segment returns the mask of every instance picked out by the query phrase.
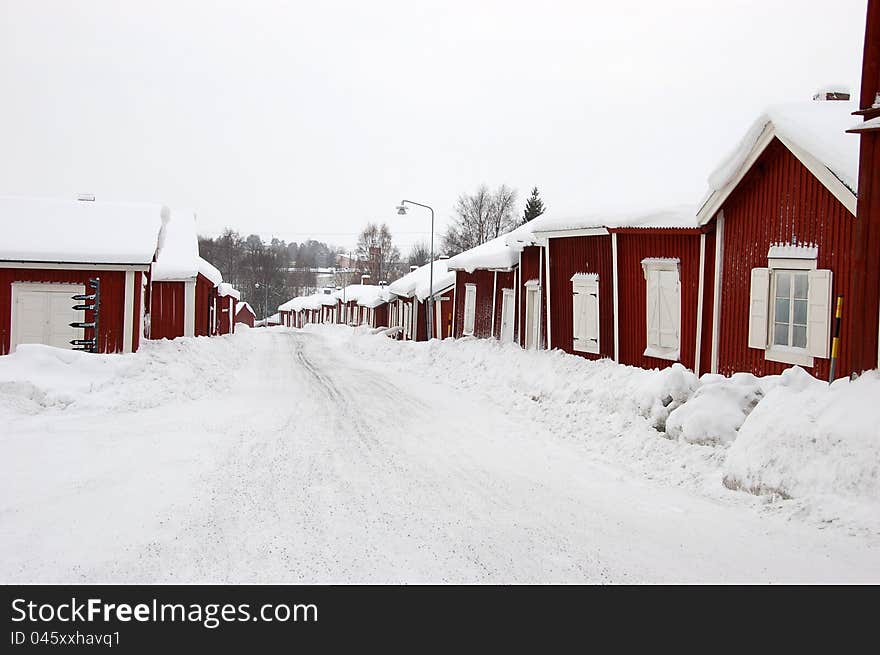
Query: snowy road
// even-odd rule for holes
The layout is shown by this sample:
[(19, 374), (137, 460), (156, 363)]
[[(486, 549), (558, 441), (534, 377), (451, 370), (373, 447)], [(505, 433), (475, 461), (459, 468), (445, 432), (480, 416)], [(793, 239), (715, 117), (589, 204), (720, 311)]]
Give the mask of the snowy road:
[[(426, 381), (419, 370), (391, 374), (377, 362), (357, 361), (339, 342), (319, 333), (273, 329), (202, 341), (195, 352), (165, 343), (133, 358), (152, 358), (148, 365), (132, 364), (95, 384), (73, 403), (17, 391), (0, 397), (0, 418), (8, 429), (0, 438), (0, 572), (2, 582), (441, 582), (880, 581), (880, 552), (877, 538), (847, 534), (757, 511), (752, 498), (732, 492), (720, 500), (652, 481), (598, 460), (526, 415), (450, 385)], [(166, 376), (177, 360), (185, 361), (189, 370)]]

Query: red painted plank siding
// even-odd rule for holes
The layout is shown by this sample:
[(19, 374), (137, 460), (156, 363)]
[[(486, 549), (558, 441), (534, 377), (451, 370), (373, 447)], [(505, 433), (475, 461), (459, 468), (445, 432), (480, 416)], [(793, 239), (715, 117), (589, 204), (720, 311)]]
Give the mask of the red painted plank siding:
[(492, 330), (492, 297), (494, 272), (486, 270), (477, 270), (472, 273), (461, 271), (456, 271), (456, 281), (455, 334), (456, 338), (464, 336), (464, 313), (466, 290), (467, 284), (473, 284), (476, 290), (475, 299), (474, 330), (473, 336), (480, 338), (489, 338)]
[[(521, 347), (525, 347), (526, 295), (525, 284), (531, 280), (543, 280), (541, 246), (528, 246), (523, 249), (520, 258), (520, 277), (518, 281), (519, 303), (519, 342)], [(540, 310), (541, 332), (541, 348), (546, 344), (546, 318), (545, 313), (546, 301), (543, 295)]]
[(236, 302), (232, 296), (217, 296), (217, 334), (228, 334), (234, 331), (234, 310)]
[[(617, 234), (618, 265), (619, 349), (619, 363), (650, 369), (667, 367), (676, 362), (644, 355), (647, 342), (646, 311), (646, 282), (641, 261), (645, 258), (678, 258), (680, 262), (681, 307), (680, 344), (680, 363), (693, 370), (695, 362), (696, 324), (699, 278), (700, 234), (662, 233), (647, 232)], [(602, 307), (600, 300), (600, 310), (604, 316), (605, 312), (612, 313), (613, 305)]]
[[(723, 205), (724, 221), (720, 322), (719, 372), (728, 375), (744, 370), (759, 375), (778, 374), (790, 365), (766, 360), (762, 350), (748, 348), (748, 327), (750, 276), (752, 268), (767, 266), (767, 251), (772, 242), (789, 242), (796, 236), (798, 243), (813, 242), (819, 245), (818, 268), (833, 270), (832, 297), (842, 294), (849, 298), (849, 260), (855, 217), (775, 138)], [(848, 343), (842, 340), (838, 371), (841, 376), (851, 371)], [(815, 359), (816, 366), (806, 369), (819, 378), (827, 378), (829, 359)]]
[(244, 307), (236, 313), (235, 319), (237, 323), (243, 323), (250, 327), (254, 327), (254, 315), (250, 312)]
[[(87, 285), (89, 279), (99, 277), (101, 281), (101, 312), (99, 325), (98, 350), (103, 353), (121, 352), (123, 348), (124, 300), (125, 271), (32, 269), (0, 268), (0, 355), (8, 354), (11, 346), (12, 305), (11, 296), (13, 282), (33, 282), (78, 284)], [(85, 312), (85, 321), (89, 322), (94, 319), (94, 312)], [(84, 330), (84, 337), (88, 339), (94, 337), (93, 330)]]
[(134, 298), (132, 328), (132, 351), (137, 351), (139, 347), (143, 329), (141, 318), (141, 307), (143, 299), (143, 278), (144, 274), (140, 272), (134, 272)]
[[(551, 322), (551, 347), (593, 359), (604, 357), (614, 358), (613, 316), (613, 289), (611, 239), (610, 235), (555, 238), (549, 240)], [(600, 333), (599, 340), (600, 355), (573, 351), (573, 302), (571, 276), (578, 272), (599, 274)]]
[(162, 281), (152, 283), (150, 297), (150, 339), (171, 339), (184, 335), (185, 282), (178, 282)]
[(216, 289), (211, 281), (201, 274), (198, 274), (196, 281), (195, 318), (195, 336), (210, 336), (214, 334), (214, 324), (215, 322), (213, 309), (216, 296)]

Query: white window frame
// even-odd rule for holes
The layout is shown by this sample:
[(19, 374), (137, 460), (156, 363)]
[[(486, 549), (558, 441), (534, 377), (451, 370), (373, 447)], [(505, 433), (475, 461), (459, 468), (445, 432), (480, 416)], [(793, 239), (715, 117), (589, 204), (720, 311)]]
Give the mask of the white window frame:
[[(463, 336), (473, 336), (475, 331), (476, 313), (476, 301), (477, 289), (475, 284), (471, 283), (465, 283), (465, 292), (463, 318)], [(470, 302), (470, 317), (469, 314), (469, 300)]]
[[(641, 261), (646, 284), (645, 292), (646, 304), (646, 323), (645, 327), (646, 347), (643, 353), (644, 356), (663, 359), (671, 361), (680, 361), (682, 316), (680, 258), (646, 258)], [(676, 346), (663, 346), (658, 342), (652, 343), (650, 324), (651, 296), (651, 276), (660, 274), (662, 272), (675, 272), (677, 277), (676, 284), (676, 301), (678, 314), (674, 328), (676, 337)], [(662, 294), (658, 280), (656, 287), (658, 296), (655, 300), (659, 309), (661, 302)], [(657, 326), (658, 340), (663, 330), (663, 324)], [(662, 319), (662, 313), (658, 312), (658, 320)]]
[[(831, 314), (831, 292), (833, 277), (830, 270), (818, 269), (818, 248), (814, 246), (804, 246), (777, 244), (770, 247), (768, 254), (768, 265), (766, 269), (753, 269), (753, 287), (755, 274), (763, 270), (768, 282), (768, 287), (757, 291), (766, 293), (763, 342), (765, 360), (811, 368), (815, 365), (815, 359), (829, 358)], [(807, 299), (807, 344), (806, 348), (773, 345), (776, 305), (775, 300), (779, 273), (806, 273), (808, 277)], [(755, 288), (750, 290), (750, 322), (754, 320)], [(820, 299), (821, 289), (814, 286), (821, 281), (827, 285), (826, 296)], [(750, 337), (749, 347), (760, 348), (762, 344), (754, 343), (754, 337)], [(754, 330), (759, 330), (761, 326), (756, 323)]]

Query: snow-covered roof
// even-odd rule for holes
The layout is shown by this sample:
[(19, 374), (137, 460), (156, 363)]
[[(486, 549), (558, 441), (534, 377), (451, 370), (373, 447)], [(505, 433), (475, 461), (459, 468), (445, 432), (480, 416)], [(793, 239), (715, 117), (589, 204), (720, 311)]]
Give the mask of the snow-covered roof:
[(164, 224), (159, 236), (158, 252), (152, 271), (152, 280), (157, 281), (185, 280), (194, 278), (200, 273), (208, 279), (216, 286), (222, 282), (222, 275), (218, 269), (199, 256), (195, 212), (190, 209), (175, 209), (170, 212), (170, 218)]
[(806, 152), (820, 162), (853, 193), (857, 192), (859, 141), (845, 132), (852, 127), (853, 120), (852, 113), (858, 109), (857, 103), (853, 101), (811, 101), (771, 106), (755, 121), (735, 149), (727, 155), (708, 178), (710, 192), (723, 189), (740, 175), (767, 127), (789, 147), (793, 146)]
[(248, 302), (244, 301), (237, 301), (235, 308), (235, 313), (237, 314), (244, 310), (249, 311), (252, 315), (256, 316), (255, 312)]
[(444, 291), (455, 284), (455, 272), (448, 270), (447, 265), (448, 260), (438, 260), (433, 263), (433, 290), (430, 290), (430, 282), (431, 264), (426, 264), (402, 277), (389, 285), (388, 290), (397, 296), (408, 297), (416, 296), (419, 301), (423, 301), (430, 295), (434, 295)]
[(689, 204), (663, 208), (651, 207), (635, 207), (628, 209), (618, 207), (590, 210), (576, 217), (558, 217), (554, 215), (543, 215), (504, 236), (507, 244), (517, 249), (536, 243), (539, 238), (547, 233), (573, 231), (591, 229), (613, 229), (632, 228), (655, 229), (694, 228), (698, 227), (696, 207)]
[(127, 264), (149, 264), (155, 256), (159, 234), (163, 224), (168, 219), (169, 211), (164, 205), (20, 197), (0, 197), (0, 224), (3, 228), (3, 235), (0, 241), (0, 260), (39, 262)]
[(334, 294), (325, 294), (320, 292), (306, 296), (299, 296), (289, 300), (278, 307), (279, 312), (286, 311), (297, 312), (303, 310), (314, 310), (319, 309), (323, 306), (332, 306), (336, 305), (338, 301)]
[(240, 292), (236, 289), (230, 284), (226, 283), (220, 283), (218, 286), (217, 292), (219, 296), (230, 296), (236, 300), (240, 300)]
[(353, 302), (359, 305), (369, 307), (375, 307), (389, 301), (390, 297), (387, 287), (383, 287), (376, 285), (353, 284), (339, 290), (335, 291), (332, 295), (340, 301)]
[(518, 250), (507, 244), (508, 235), (502, 235), (483, 244), (454, 256), (447, 260), (447, 269), (452, 270), (462, 270), (472, 274), (477, 269), (490, 270), (508, 270), (514, 267), (518, 261)]

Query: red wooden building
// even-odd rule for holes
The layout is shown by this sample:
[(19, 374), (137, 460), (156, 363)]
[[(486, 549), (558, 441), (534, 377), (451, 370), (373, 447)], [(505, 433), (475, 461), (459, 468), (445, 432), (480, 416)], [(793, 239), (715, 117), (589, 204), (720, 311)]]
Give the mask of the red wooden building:
[(70, 322), (94, 322), (94, 311), (73, 311), (74, 301), (70, 296), (92, 292), (87, 286), (90, 279), (100, 278), (100, 302), (97, 341), (98, 352), (131, 352), (138, 349), (141, 337), (144, 281), (156, 251), (158, 235), (163, 222), (168, 219), (168, 209), (159, 205), (143, 205), (94, 201), (93, 197), (78, 201), (51, 199), (0, 197), (0, 222), (15, 229), (6, 230), (0, 242), (0, 354), (8, 354), (21, 344), (36, 343), (71, 349), (70, 340), (95, 338), (93, 329), (70, 328)]
[(235, 310), (235, 324), (243, 324), (253, 329), (256, 318), (256, 314), (250, 305), (245, 301), (240, 301), (236, 303)]
[[(713, 287), (712, 330), (702, 336), (711, 342), (711, 370), (727, 375), (743, 370), (758, 375), (776, 374), (791, 365), (799, 365), (820, 379), (828, 377), (834, 298), (839, 295), (853, 299), (852, 305), (858, 305), (851, 284), (854, 265), (851, 258), (856, 222), (856, 191), (858, 176), (858, 142), (844, 131), (853, 124), (853, 103), (837, 100), (824, 100), (773, 107), (757, 120), (740, 145), (710, 177), (710, 192), (698, 212), (699, 225), (715, 228), (713, 277), (703, 282)], [(842, 341), (837, 372), (841, 376), (853, 371), (850, 342)]]
[(515, 342), (518, 338), (517, 308), (519, 299), (517, 291), (519, 284), (518, 264), (519, 252), (507, 244), (507, 239), (513, 235), (503, 235), (449, 259), (448, 269), (456, 272), (454, 298), (454, 337), (473, 336), (479, 338), (495, 338), (505, 342)]
[(865, 122), (849, 131), (857, 133), (860, 143), (859, 170), (859, 193), (857, 207), (857, 218), (853, 236), (850, 256), (852, 269), (850, 299), (846, 304), (843, 321), (844, 333), (843, 342), (849, 346), (851, 368), (855, 373), (880, 366), (880, 1), (868, 0), (860, 94), (856, 114), (861, 116)]
[(211, 336), (217, 332), (217, 287), (222, 281), (222, 275), (214, 266), (199, 256), (194, 211), (174, 211), (160, 233), (158, 254), (152, 268), (148, 302), (149, 314), (147, 323), (149, 327), (149, 338), (158, 339), (185, 336)]
[(217, 320), (216, 331), (217, 334), (225, 334), (234, 333), (234, 328), (236, 321), (236, 306), (240, 298), (240, 293), (232, 285), (225, 283), (218, 284), (216, 296), (217, 308), (215, 315)]
[[(400, 327), (400, 337), (405, 340), (423, 341), (432, 338), (446, 338), (452, 336), (454, 295), (455, 291), (455, 272), (447, 269), (447, 260), (443, 258), (433, 262), (433, 287), (431, 283), (431, 265), (427, 264), (414, 270), (391, 284), (388, 289), (392, 296), (390, 311), (390, 327)], [(430, 296), (433, 300), (434, 320), (429, 334), (426, 315), (426, 301)]]

